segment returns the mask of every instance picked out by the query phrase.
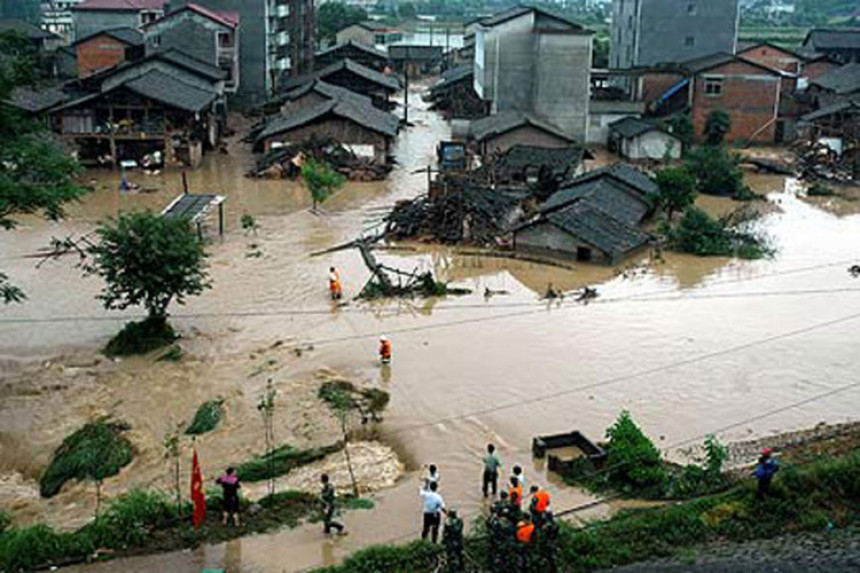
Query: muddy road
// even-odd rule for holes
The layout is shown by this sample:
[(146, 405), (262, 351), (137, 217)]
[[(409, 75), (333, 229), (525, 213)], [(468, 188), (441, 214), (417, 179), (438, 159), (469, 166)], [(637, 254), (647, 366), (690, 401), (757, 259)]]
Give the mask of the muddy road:
[[(20, 522), (43, 520), (70, 528), (88, 517), (92, 494), (84, 485), (73, 485), (49, 503), (34, 497), (35, 479), (64, 435), (92, 416), (105, 412), (130, 420), (141, 455), (105, 487), (114, 495), (134, 485), (166, 488), (167, 472), (159, 448), (164, 431), (215, 395), (227, 397), (227, 424), (198, 442), (206, 478), (261, 449), (262, 424), (254, 406), (270, 376), (284, 397), (275, 434), (300, 445), (331, 441), (336, 428), (312, 400), (320, 376), (337, 376), (388, 390), (393, 397), (380, 433), (382, 442), (395, 450), (408, 470), (394, 486), (374, 492), (377, 509), (346, 514), (349, 537), (327, 541), (316, 525), (173, 554), (132, 558), (82, 569), (89, 571), (193, 571), (212, 566), (233, 571), (293, 571), (335, 561), (366, 544), (413, 538), (420, 526), (419, 477), (421, 464), (438, 463), (446, 502), (472, 516), (482, 509), (479, 456), (488, 440), (498, 444), (504, 465), (523, 464), (528, 481), (550, 485), (557, 510), (591, 500), (587, 494), (559, 486), (529, 454), (532, 435), (578, 429), (597, 438), (624, 407), (671, 457), (681, 456), (671, 445), (853, 382), (859, 369), (860, 285), (845, 269), (860, 258), (860, 218), (851, 207), (829, 208), (798, 198), (795, 183), (777, 177), (749, 175), (749, 183), (775, 205), (761, 223), (779, 251), (774, 259), (750, 262), (668, 255), (665, 263), (648, 267), (647, 254), (617, 269), (583, 265), (566, 269), (426, 247), (384, 252), (383, 261), (406, 268), (427, 268), (475, 294), (441, 300), (394, 301), (332, 308), (327, 298), (326, 272), (331, 264), (341, 269), (347, 297), (356, 294), (368, 277), (357, 253), (350, 250), (312, 259), (309, 254), (352, 238), (376, 225), (381, 208), (426, 191), (426, 176), (412, 172), (434, 161), (434, 144), (449, 134), (447, 125), (422, 107), (413, 93), (410, 117), (416, 124), (401, 134), (395, 150), (399, 165), (387, 182), (348, 185), (324, 205), (322, 216), (309, 213), (310, 198), (297, 182), (247, 180), (248, 152), (234, 142), (227, 156), (209, 156), (203, 169), (189, 174), (190, 190), (227, 194), (228, 234), (212, 244), (213, 289), (173, 311), (187, 357), (178, 364), (152, 362), (152, 357), (94, 364), (98, 348), (135, 313), (104, 312), (93, 298), (101, 286), (96, 279), (83, 279), (68, 257), (35, 268), (32, 256), (53, 236), (89, 233), (98, 220), (132, 208), (162, 209), (182, 188), (176, 172), (132, 180), (154, 192), (119, 195), (117, 174), (98, 173), (99, 191), (71, 209), (69, 220), (56, 224), (28, 219), (20, 230), (0, 235), (1, 267), (30, 295), (27, 304), (0, 309), (0, 472), (0, 503), (15, 510)], [(729, 430), (722, 439), (746, 439), (816, 424), (856, 419), (860, 393), (853, 390)], [(564, 290), (596, 285), (601, 296), (591, 304), (540, 302), (548, 283)], [(384, 332), (394, 341), (394, 364), (382, 370), (375, 361), (376, 339)], [(261, 224), (257, 235), (244, 235), (237, 221), (248, 212)], [(714, 212), (731, 208), (730, 201), (707, 198), (702, 203)], [(484, 299), (485, 287), (511, 294)], [(298, 357), (291, 349), (297, 344), (314, 348)], [(601, 507), (578, 517), (594, 517), (612, 509)]]

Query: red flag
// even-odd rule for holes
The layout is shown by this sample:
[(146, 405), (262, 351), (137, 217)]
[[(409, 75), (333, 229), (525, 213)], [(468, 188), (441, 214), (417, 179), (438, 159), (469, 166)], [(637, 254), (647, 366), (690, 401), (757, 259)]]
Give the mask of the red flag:
[(195, 529), (198, 529), (205, 519), (206, 508), (205, 505), (205, 496), (203, 490), (203, 481), (202, 472), (199, 463), (196, 448), (193, 451), (191, 490), (191, 496), (193, 504), (193, 524)]

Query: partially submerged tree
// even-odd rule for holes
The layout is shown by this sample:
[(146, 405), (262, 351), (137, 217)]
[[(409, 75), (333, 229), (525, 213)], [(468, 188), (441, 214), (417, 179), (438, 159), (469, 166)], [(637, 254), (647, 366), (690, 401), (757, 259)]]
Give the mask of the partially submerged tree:
[(703, 256), (734, 256), (745, 259), (757, 259), (771, 255), (774, 251), (769, 245), (766, 237), (751, 226), (759, 216), (756, 212), (749, 209), (739, 209), (718, 219), (712, 217), (701, 209), (691, 206), (686, 209), (683, 216), (675, 226), (665, 226), (664, 231), (669, 246), (678, 251)]
[(658, 206), (666, 215), (670, 221), (674, 213), (683, 210), (695, 202), (696, 192), (696, 179), (685, 167), (668, 167), (656, 172), (655, 180), (659, 188), (659, 194), (657, 200)]
[(180, 442), (179, 427), (174, 427), (165, 434), (163, 439), (164, 457), (170, 463), (170, 477), (178, 513), (182, 518), (183, 508), (180, 484), (180, 461), (181, 447)]
[(721, 145), (731, 128), (731, 120), (728, 112), (721, 110), (714, 110), (707, 117), (704, 129), (704, 133), (706, 140), (709, 145)]
[[(146, 352), (170, 342), (175, 338), (166, 322), (168, 306), (174, 301), (183, 305), (187, 296), (197, 296), (211, 286), (205, 264), (207, 255), (202, 244), (186, 219), (165, 218), (148, 212), (124, 214), (116, 222), (102, 225), (97, 231), (99, 241), (86, 248), (85, 254), (90, 256), (82, 264), (85, 274), (102, 276), (106, 284), (99, 298), (107, 309), (124, 309), (134, 306), (145, 307), (149, 318), (136, 326), (137, 332), (129, 331), (130, 324), (123, 330), (129, 338), (108, 351), (113, 354)], [(141, 344), (140, 337), (151, 337)], [(114, 341), (124, 338), (121, 332)]]
[(345, 183), (345, 177), (331, 168), (327, 163), (308, 158), (302, 166), (301, 171), (303, 180), (311, 196), (313, 203), (312, 210), (316, 211), (319, 204), (323, 202)]
[(696, 177), (698, 190), (702, 193), (737, 198), (746, 198), (751, 192), (744, 182), (744, 177), (740, 165), (741, 159), (739, 155), (732, 152), (723, 145), (703, 145), (695, 148), (688, 153), (686, 165), (688, 171)]

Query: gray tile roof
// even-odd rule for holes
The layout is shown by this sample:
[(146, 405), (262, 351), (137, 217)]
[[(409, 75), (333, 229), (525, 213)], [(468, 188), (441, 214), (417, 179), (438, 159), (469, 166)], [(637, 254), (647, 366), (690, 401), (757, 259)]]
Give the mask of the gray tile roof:
[(159, 58), (213, 81), (225, 80), (227, 77), (227, 72), (213, 65), (174, 48), (171, 48), (154, 53), (152, 57)]
[(117, 87), (124, 87), (146, 98), (155, 100), (165, 105), (189, 112), (198, 112), (204, 109), (219, 97), (214, 91), (207, 91), (183, 82), (170, 75), (158, 70), (152, 70), (136, 78), (122, 84)]
[(551, 134), (559, 138), (570, 142), (574, 142), (573, 138), (567, 135), (558, 127), (540, 118), (520, 112), (506, 112), (501, 114), (489, 116), (470, 123), (470, 133), (479, 142), (508, 132), (524, 126), (531, 126)]
[(350, 49), (354, 49), (362, 52), (369, 56), (384, 62), (388, 60), (388, 56), (386, 53), (357, 41), (349, 40), (347, 42), (335, 45), (324, 50), (316, 51), (315, 58), (322, 58), (335, 56), (339, 53)]
[(444, 50), (442, 46), (416, 45), (392, 45), (388, 47), (389, 57), (393, 60), (406, 60), (416, 62), (430, 62), (437, 61), (442, 59)]
[(818, 28), (810, 31), (804, 41), (803, 45), (818, 50), (860, 49), (860, 29), (851, 29), (847, 28), (833, 29)]
[(814, 80), (810, 81), (810, 85), (815, 85), (839, 95), (850, 94), (860, 91), (860, 63), (850, 63), (835, 69)]
[(389, 137), (395, 137), (399, 127), (399, 119), (392, 114), (379, 110), (371, 105), (361, 104), (351, 99), (341, 99), (323, 102), (297, 110), (293, 113), (273, 119), (266, 126), (257, 138), (257, 143), (277, 134), (292, 130), (314, 122), (330, 114), (347, 119), (363, 127)]
[(474, 77), (474, 67), (466, 65), (450, 69), (442, 73), (440, 81), (430, 88), (431, 95), (442, 92), (461, 82), (471, 82)]
[(540, 8), (528, 6), (516, 6), (479, 20), (480, 25), (486, 27), (493, 27), (533, 12), (538, 16), (553, 20), (564, 26), (570, 31), (589, 33), (591, 32), (579, 24), (567, 18)]
[(57, 105), (63, 102), (67, 97), (61, 86), (54, 86), (37, 89), (25, 88), (17, 88), (10, 94), (9, 103), (14, 106), (30, 113), (39, 113)]
[(662, 131), (659, 126), (655, 122), (632, 117), (627, 117), (609, 124), (610, 131), (618, 134), (625, 138), (632, 138), (655, 130)]
[(844, 101), (838, 102), (802, 116), (799, 119), (800, 122), (806, 123), (830, 116), (837, 113), (849, 111), (856, 113), (860, 113), (860, 99), (853, 101)]
[(615, 164), (590, 171), (578, 177), (565, 185), (565, 188), (571, 187), (584, 182), (604, 177), (611, 177), (627, 185), (633, 189), (641, 193), (645, 198), (651, 198), (659, 193), (659, 189), (656, 183), (645, 173), (627, 164)]
[(499, 170), (521, 173), (528, 168), (534, 168), (539, 169), (543, 167), (549, 168), (553, 173), (563, 174), (576, 169), (582, 161), (586, 152), (582, 147), (574, 146), (555, 148), (551, 148), (520, 144), (516, 144), (510, 148), (496, 159), (492, 167)]
[(577, 202), (585, 201), (591, 206), (600, 210), (615, 219), (629, 225), (635, 226), (642, 222), (650, 211), (650, 204), (645, 198), (609, 177), (605, 177), (584, 182), (559, 190), (548, 199), (541, 208), (542, 213), (549, 214)]
[(370, 20), (366, 20), (353, 25), (356, 25), (366, 29), (369, 31), (392, 31), (397, 29), (395, 27), (381, 22)]
[(350, 99), (357, 100), (360, 104), (372, 105), (372, 101), (370, 97), (352, 91), (342, 87), (330, 84), (321, 80), (315, 80), (304, 85), (281, 96), (278, 100), (282, 102), (296, 100), (312, 92), (319, 94), (329, 99)]
[(360, 64), (350, 59), (342, 59), (318, 71), (301, 76), (287, 79), (281, 85), (282, 90), (290, 91), (311, 82), (316, 79), (326, 80), (326, 78), (341, 71), (346, 70), (366, 80), (379, 86), (392, 93), (400, 90), (400, 84), (397, 78), (383, 74)]
[(132, 28), (124, 27), (119, 28), (109, 29), (99, 31), (77, 40), (73, 45), (76, 45), (87, 42), (92, 39), (104, 35), (111, 37), (130, 46), (139, 46), (144, 44), (144, 36), (140, 31)]

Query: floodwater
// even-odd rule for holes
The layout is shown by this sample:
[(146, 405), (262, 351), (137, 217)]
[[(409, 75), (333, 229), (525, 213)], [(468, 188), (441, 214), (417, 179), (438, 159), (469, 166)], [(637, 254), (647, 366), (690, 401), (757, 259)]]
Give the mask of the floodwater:
[[(650, 265), (646, 254), (617, 269), (582, 265), (569, 269), (440, 248), (393, 249), (380, 255), (386, 263), (408, 269), (425, 268), (475, 293), (459, 298), (329, 306), (326, 278), (329, 265), (340, 268), (347, 296), (356, 294), (368, 277), (357, 252), (348, 250), (314, 258), (308, 256), (373, 229), (383, 207), (426, 191), (426, 175), (413, 173), (433, 160), (435, 142), (449, 134), (446, 124), (422, 108), (418, 97), (410, 97), (410, 118), (416, 124), (401, 134), (395, 151), (400, 164), (387, 182), (348, 185), (324, 205), (324, 214), (310, 214), (308, 196), (298, 183), (248, 180), (242, 174), (249, 157), (235, 142), (226, 156), (210, 156), (201, 170), (188, 174), (191, 191), (226, 194), (228, 233), (212, 243), (213, 289), (173, 310), (187, 356), (180, 364), (155, 363), (149, 358), (92, 364), (97, 348), (135, 312), (102, 311), (94, 297), (100, 286), (96, 279), (82, 279), (70, 256), (35, 267), (33, 256), (52, 236), (89, 233), (98, 219), (136, 208), (162, 209), (182, 189), (177, 173), (132, 179), (155, 192), (119, 195), (117, 174), (98, 174), (100, 190), (70, 210), (71, 219), (57, 224), (27, 219), (19, 230), (2, 234), (1, 266), (30, 296), (28, 303), (0, 310), (0, 447), (0, 502), (22, 514), (21, 522), (40, 518), (71, 527), (89, 514), (91, 493), (85, 485), (73, 485), (48, 503), (33, 497), (33, 481), (63, 437), (90, 417), (108, 412), (130, 421), (139, 456), (121, 475), (106, 482), (108, 496), (134, 485), (166, 486), (160, 448), (163, 432), (212, 396), (227, 397), (226, 426), (197, 440), (206, 477), (213, 476), (229, 461), (239, 461), (260, 450), (261, 425), (255, 405), (269, 376), (289, 403), (276, 413), (276, 438), (298, 444), (332, 442), (336, 426), (313, 410), (315, 386), (321, 376), (342, 376), (389, 390), (392, 397), (380, 438), (398, 452), (409, 469), (394, 487), (376, 492), (377, 509), (346, 514), (350, 536), (328, 541), (314, 525), (194, 550), (134, 558), (83, 568), (89, 571), (198, 571), (205, 567), (239, 571), (294, 571), (334, 562), (367, 544), (414, 539), (420, 526), (420, 465), (439, 464), (445, 500), (471, 518), (486, 506), (480, 494), (480, 457), (487, 441), (497, 444), (507, 472), (515, 462), (523, 465), (528, 482), (550, 486), (556, 511), (593, 501), (589, 495), (563, 486), (529, 453), (532, 436), (576, 429), (597, 440), (625, 407), (669, 456), (679, 459), (678, 447), (717, 430), (723, 440), (757, 437), (816, 424), (856, 419), (860, 390), (852, 389), (753, 421), (753, 417), (839, 389), (857, 380), (860, 283), (845, 270), (860, 259), (860, 216), (823, 209), (796, 196), (796, 185), (778, 177), (750, 176), (750, 184), (775, 204), (761, 224), (779, 251), (775, 259), (750, 262), (668, 255), (665, 263)], [(593, 303), (539, 301), (548, 284), (568, 292), (590, 284), (601, 294)], [(394, 363), (381, 369), (375, 361), (376, 339), (384, 332), (394, 341)], [(253, 214), (261, 227), (256, 235), (243, 233), (237, 222), (244, 213)], [(707, 198), (702, 203), (714, 212), (729, 209), (730, 202)], [(612, 507), (598, 506), (572, 519), (604, 516)], [(509, 292), (485, 300), (484, 288)], [(296, 356), (294, 346), (314, 348)]]

